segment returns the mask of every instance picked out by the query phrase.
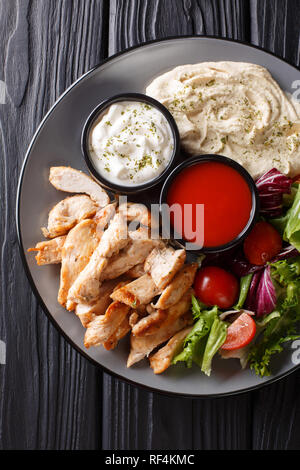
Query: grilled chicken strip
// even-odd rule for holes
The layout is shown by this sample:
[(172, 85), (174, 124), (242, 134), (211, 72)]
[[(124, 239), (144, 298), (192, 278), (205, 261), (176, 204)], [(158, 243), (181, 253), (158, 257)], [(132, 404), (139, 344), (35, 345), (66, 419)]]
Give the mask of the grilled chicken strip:
[(95, 202), (97, 206), (101, 207), (105, 207), (110, 202), (109, 197), (105, 190), (97, 183), (90, 177), (81, 171), (74, 169), (70, 167), (61, 166), (59, 167), (50, 167), (50, 173), (49, 180), (52, 185), (57, 189), (62, 191), (74, 193), (84, 193), (90, 196), (91, 199)]
[(192, 326), (189, 326), (180, 331), (173, 336), (168, 342), (165, 346), (160, 349), (149, 358), (150, 362), (150, 366), (153, 370), (155, 374), (160, 374), (164, 372), (171, 364), (173, 359), (181, 350), (185, 339), (192, 329)]
[(150, 334), (154, 334), (161, 326), (166, 320), (173, 320), (184, 313), (190, 308), (193, 289), (189, 289), (179, 300), (176, 304), (172, 306), (165, 310), (160, 309), (158, 310), (154, 310), (147, 316), (143, 318), (136, 324), (132, 330), (132, 333), (136, 336), (145, 336)]
[(84, 303), (76, 304), (75, 312), (82, 322), (83, 326), (87, 327), (88, 323), (93, 320), (95, 316), (100, 315), (104, 315), (108, 307), (113, 300), (109, 297), (115, 288), (119, 286), (123, 278), (115, 279), (103, 282), (100, 288), (99, 293), (99, 297), (96, 302), (90, 304)]
[(103, 343), (104, 348), (107, 350), (111, 350), (115, 348), (120, 340), (127, 335), (127, 334), (131, 329), (131, 327), (129, 323), (129, 315), (127, 315), (117, 329), (108, 340)]
[(99, 345), (104, 343), (110, 339), (115, 333), (124, 320), (128, 315), (130, 311), (130, 307), (117, 301), (110, 304), (105, 313), (105, 315), (101, 315), (94, 318), (89, 324), (87, 328), (84, 340), (84, 344), (86, 348)]
[(155, 310), (155, 311), (144, 317), (133, 326), (132, 330), (132, 334), (136, 336), (144, 336), (156, 333), (166, 318), (168, 314), (167, 310)]
[(138, 312), (136, 310), (132, 310), (129, 317), (129, 323), (132, 328), (133, 328), (134, 325), (138, 322), (140, 318)]
[(140, 234), (139, 230), (134, 232), (129, 232), (130, 241), (127, 247), (120, 251), (118, 255), (113, 256), (110, 260), (110, 262), (105, 269), (102, 274), (102, 279), (112, 279), (118, 277), (123, 274), (126, 273), (136, 265), (144, 262), (146, 258), (153, 249), (153, 248), (157, 246), (161, 246), (163, 242), (159, 240), (152, 240), (148, 238), (144, 239), (142, 235), (140, 239)]
[(127, 225), (127, 221), (120, 213), (116, 213), (110, 223), (108, 227), (104, 232), (99, 245), (97, 249), (98, 256), (109, 258), (113, 255), (117, 253), (123, 248), (128, 245), (129, 241)]
[(184, 265), (179, 272), (178, 272), (170, 283), (164, 290), (159, 298), (157, 302), (153, 307), (157, 309), (166, 309), (176, 304), (187, 290), (192, 286), (198, 267), (197, 263), (192, 263), (194, 264)]
[(134, 267), (127, 271), (126, 275), (130, 278), (132, 279), (136, 279), (144, 275), (145, 274), (144, 267), (144, 263), (141, 263), (134, 266)]
[[(167, 314), (165, 319), (161, 324), (159, 329), (153, 334), (147, 334), (135, 336), (132, 331), (131, 338), (131, 350), (128, 358), (127, 367), (128, 367), (141, 360), (146, 356), (147, 356), (158, 346), (172, 337), (176, 333), (192, 322), (192, 316), (190, 312), (186, 316), (185, 314), (189, 311), (191, 304), (191, 296), (194, 290), (189, 289), (178, 303), (167, 310)], [(133, 328), (137, 328), (138, 322)]]
[(35, 258), (38, 265), (57, 264), (61, 263), (61, 256), (62, 248), (65, 242), (66, 236), (61, 236), (50, 240), (37, 243), (36, 246), (27, 250), (29, 252), (36, 251), (38, 252)]
[(123, 213), (125, 217), (126, 217), (128, 221), (133, 221), (138, 222), (145, 226), (150, 227), (151, 225), (151, 214), (150, 212), (145, 205), (137, 203), (127, 203), (125, 204), (121, 204), (119, 207), (119, 212)]
[[(63, 244), (66, 238), (65, 234), (64, 236), (54, 238), (48, 241), (40, 242), (34, 247), (28, 249), (28, 252), (34, 251), (38, 251), (36, 258), (38, 265), (55, 264), (61, 263), (62, 251)], [(97, 222), (97, 235), (100, 239), (105, 229), (115, 212), (116, 203), (112, 203), (98, 211), (93, 218), (94, 221)], [(135, 277), (140, 277), (136, 275)]]
[(152, 277), (146, 273), (146, 274), (123, 287), (115, 291), (111, 295), (111, 299), (119, 301), (134, 308), (140, 305), (145, 305), (149, 304), (154, 297), (160, 293), (160, 291), (157, 287), (153, 281)]
[(158, 332), (152, 335), (144, 336), (138, 336), (131, 335), (131, 350), (128, 359), (127, 363), (127, 367), (130, 367), (134, 364), (138, 362), (151, 353), (155, 348), (171, 338), (176, 333), (184, 328), (188, 325), (192, 324), (193, 320), (191, 312), (188, 312), (176, 319), (171, 323), (167, 321), (162, 325)]
[(165, 247), (163, 248), (155, 248), (146, 259), (144, 266), (145, 271), (151, 274), (154, 282), (159, 289), (164, 289), (168, 285), (175, 275), (183, 265), (186, 257), (186, 253), (184, 249), (175, 250), (171, 247)]
[(60, 275), (60, 286), (58, 296), (58, 301), (62, 306), (66, 305), (69, 289), (77, 278), (80, 273), (88, 263), (91, 256), (99, 242), (96, 232), (96, 222), (90, 219), (87, 219), (82, 221), (72, 229), (71, 229), (66, 238), (62, 251), (62, 263)]
[(116, 207), (117, 203), (115, 202), (110, 204), (109, 204), (103, 208), (99, 210), (98, 210), (93, 219), (97, 224), (97, 232), (99, 232), (99, 234), (103, 234), (104, 231), (107, 227), (109, 223), (114, 216), (116, 212)]
[(43, 227), (42, 232), (46, 238), (54, 238), (65, 234), (79, 222), (82, 220), (93, 217), (95, 215), (97, 208), (96, 204), (92, 201), (90, 197), (85, 195), (77, 195), (66, 198), (55, 205), (49, 213), (48, 220), (48, 224), (47, 228)]
[(122, 214), (116, 213), (108, 228), (104, 233), (97, 247), (93, 253), (87, 265), (77, 278), (69, 291), (68, 300), (77, 303), (91, 303), (96, 301), (98, 297), (102, 279), (101, 277), (102, 273), (108, 264), (108, 259), (113, 255), (117, 253), (129, 243), (129, 239), (127, 235), (127, 224)]
[(76, 315), (78, 316), (83, 326), (87, 328), (88, 324), (98, 315), (104, 315), (108, 307), (112, 302), (110, 295), (113, 291), (116, 286), (120, 283), (120, 278), (108, 281), (105, 281), (101, 286), (99, 293), (99, 299), (95, 303), (91, 304), (86, 304), (82, 303), (76, 305), (75, 310)]

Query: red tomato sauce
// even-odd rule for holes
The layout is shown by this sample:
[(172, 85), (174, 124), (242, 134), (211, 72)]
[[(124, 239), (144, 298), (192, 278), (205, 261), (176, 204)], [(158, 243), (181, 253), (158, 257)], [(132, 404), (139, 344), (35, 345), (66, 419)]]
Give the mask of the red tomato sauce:
[[(184, 223), (191, 223), (194, 231), (202, 230), (202, 227), (196, 227), (196, 204), (204, 204), (204, 247), (215, 247), (228, 243), (236, 238), (240, 234), (247, 224), (250, 217), (252, 206), (252, 196), (248, 185), (244, 178), (237, 171), (231, 167), (222, 163), (212, 161), (195, 164), (182, 170), (173, 180), (168, 191), (167, 198), (168, 205), (179, 204), (182, 212), (181, 218), (183, 230), (183, 237), (186, 241), (195, 242), (196, 237), (190, 238), (186, 236)], [(189, 219), (184, 219), (184, 204), (192, 204), (192, 221)], [(181, 233), (180, 227), (176, 227), (176, 219), (171, 212), (171, 221), (176, 232)]]

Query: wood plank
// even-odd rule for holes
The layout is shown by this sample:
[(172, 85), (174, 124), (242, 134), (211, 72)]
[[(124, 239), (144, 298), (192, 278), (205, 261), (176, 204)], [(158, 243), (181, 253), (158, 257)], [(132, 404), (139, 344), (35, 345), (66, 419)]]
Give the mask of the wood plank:
[(99, 383), (102, 374), (70, 347), (51, 324), (38, 306), (26, 279), (18, 251), (15, 224), (15, 203), (17, 180), (26, 149), (35, 130), (43, 116), (58, 97), (76, 78), (107, 56), (106, 30), (108, 15), (106, 0), (74, 1), (35, 0), (30, 2), (3, 0), (0, 5), (0, 80), (5, 78), (10, 96), (6, 96), (6, 104), (0, 104), (0, 137), (2, 145), (0, 170), (1, 206), (0, 218), (1, 268), (1, 292), (0, 339), (7, 343), (7, 365), (0, 365), (0, 449), (76, 449), (99, 448), (101, 444), (101, 399)]
[(290, 376), (272, 385), (263, 388), (253, 394), (253, 450), (299, 450), (300, 446), (300, 402), (299, 395), (300, 373), (296, 372)]
[[(103, 425), (103, 429), (108, 422), (114, 424), (103, 432), (103, 448), (109, 449), (249, 449), (251, 444), (250, 398), (248, 394), (227, 399), (209, 400), (195, 400), (172, 398), (134, 388), (104, 374), (103, 381), (105, 419)], [(114, 0), (110, 1), (109, 42), (109, 55), (144, 41), (173, 35), (202, 34), (220, 35), (245, 40), (249, 37), (248, 22), (248, 2), (243, 0)]]
[(298, 66), (300, 62), (300, 45), (299, 41), (300, 27), (299, 2), (296, 0), (250, 0), (251, 22), (251, 42), (262, 47), (266, 48)]
[(215, 35), (242, 40), (248, 40), (249, 36), (249, 13), (247, 0), (129, 0), (110, 0), (110, 9), (109, 48), (109, 55), (139, 43), (154, 39), (159, 39), (169, 36), (199, 34)]
[[(253, 393), (253, 449), (300, 449), (300, 442), (299, 438), (300, 432), (300, 404), (299, 389), (300, 371), (278, 382)], [(300, 60), (300, 27), (299, 2), (295, 0), (251, 0), (251, 39), (254, 44), (261, 46), (299, 66)]]

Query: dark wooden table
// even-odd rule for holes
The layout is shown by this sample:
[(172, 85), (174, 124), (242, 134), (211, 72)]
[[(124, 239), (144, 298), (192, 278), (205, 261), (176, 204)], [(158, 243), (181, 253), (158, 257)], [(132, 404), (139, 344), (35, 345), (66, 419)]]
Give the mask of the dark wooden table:
[(173, 35), (206, 34), (238, 39), (262, 46), (299, 66), (300, 42), (300, 0), (0, 0), (0, 87), (6, 82), (6, 104), (0, 104), (0, 170), (1, 212), (0, 216), (1, 268), (1, 294), (0, 339), (6, 343), (6, 365), (0, 365), (0, 449), (281, 449), (300, 449), (300, 371), (272, 385), (254, 392), (228, 398), (192, 400), (165, 397), (135, 388), (102, 373), (83, 358), (61, 337), (45, 316), (32, 293), (24, 272), (18, 250), (15, 223), (15, 202), (18, 177), (26, 149), (38, 124), (60, 94), (77, 78), (109, 55), (144, 41)]

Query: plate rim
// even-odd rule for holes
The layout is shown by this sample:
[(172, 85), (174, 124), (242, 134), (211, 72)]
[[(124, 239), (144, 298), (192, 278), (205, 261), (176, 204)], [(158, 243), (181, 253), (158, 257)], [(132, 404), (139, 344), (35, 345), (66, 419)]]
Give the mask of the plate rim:
[(93, 365), (112, 377), (130, 385), (151, 393), (157, 393), (165, 396), (190, 399), (203, 399), (227, 397), (251, 392), (276, 382), (286, 377), (299, 369), (300, 364), (296, 365), (279, 375), (269, 379), (261, 383), (238, 390), (226, 392), (199, 394), (188, 394), (180, 392), (168, 391), (146, 385), (123, 376), (113, 371), (101, 364), (91, 357), (73, 341), (56, 321), (49, 310), (46, 306), (35, 284), (26, 259), (22, 238), (20, 219), (20, 203), (23, 179), (27, 163), (33, 146), (40, 132), (47, 120), (61, 100), (80, 82), (86, 77), (118, 57), (127, 53), (152, 44), (175, 40), (190, 39), (210, 39), (235, 43), (259, 50), (280, 60), (300, 72), (300, 69), (289, 61), (270, 51), (262, 47), (240, 40), (212, 35), (193, 34), (195, 35), (169, 36), (159, 39), (148, 40), (127, 48), (112, 55), (104, 59), (79, 77), (60, 95), (44, 116), (37, 128), (27, 148), (20, 172), (17, 187), (15, 214), (18, 246), (24, 270), (31, 289), (44, 313), (56, 329), (63, 337), (76, 351)]

